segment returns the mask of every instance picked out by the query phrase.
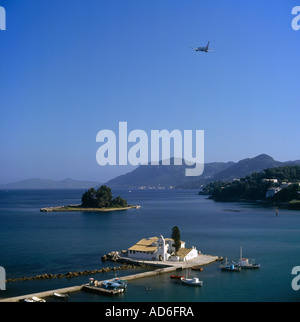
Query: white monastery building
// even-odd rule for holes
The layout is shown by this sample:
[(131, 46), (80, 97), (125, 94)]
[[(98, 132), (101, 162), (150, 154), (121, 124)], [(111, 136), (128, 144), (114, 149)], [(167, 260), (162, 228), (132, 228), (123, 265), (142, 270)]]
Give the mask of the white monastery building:
[(128, 249), (128, 257), (132, 258), (132, 259), (160, 261), (184, 261), (192, 259), (198, 256), (199, 253), (195, 247), (189, 248), (185, 248), (185, 242), (181, 241), (181, 247), (178, 252), (175, 253), (174, 240), (170, 238), (165, 239), (162, 235), (159, 237), (151, 237), (146, 239), (142, 239), (136, 244)]

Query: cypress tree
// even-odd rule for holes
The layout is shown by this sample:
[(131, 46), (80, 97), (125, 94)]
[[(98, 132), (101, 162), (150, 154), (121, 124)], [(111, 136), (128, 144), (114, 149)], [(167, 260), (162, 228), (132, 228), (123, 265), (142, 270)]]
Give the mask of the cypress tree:
[(175, 250), (176, 252), (180, 249), (181, 245), (180, 235), (180, 231), (178, 227), (179, 226), (174, 226), (172, 229), (172, 238), (174, 241)]

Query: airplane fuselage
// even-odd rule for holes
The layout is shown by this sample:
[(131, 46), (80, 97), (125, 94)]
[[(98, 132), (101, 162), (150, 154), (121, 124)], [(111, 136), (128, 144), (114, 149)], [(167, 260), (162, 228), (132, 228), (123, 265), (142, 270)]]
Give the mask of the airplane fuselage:
[(208, 52), (208, 48), (204, 47), (199, 47), (195, 50), (198, 51), (206, 52), (207, 53)]
[(195, 48), (191, 47), (193, 49), (198, 52), (205, 52), (207, 53), (212, 50), (209, 50), (209, 46), (210, 42), (208, 42), (206, 47), (199, 47)]

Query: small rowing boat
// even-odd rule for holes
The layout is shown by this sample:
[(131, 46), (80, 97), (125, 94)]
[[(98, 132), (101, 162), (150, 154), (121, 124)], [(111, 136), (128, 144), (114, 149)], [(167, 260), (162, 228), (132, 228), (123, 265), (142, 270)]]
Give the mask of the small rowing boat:
[(33, 296), (31, 299), (35, 302), (45, 302), (47, 301), (43, 299), (38, 297)]
[(66, 294), (64, 294), (55, 292), (54, 291), (53, 296), (60, 299), (67, 299), (70, 297)]
[(173, 275), (171, 275), (170, 278), (173, 279), (180, 279), (185, 276)]
[(201, 271), (202, 273), (203, 269), (204, 268), (198, 267), (191, 267), (191, 270), (197, 271)]

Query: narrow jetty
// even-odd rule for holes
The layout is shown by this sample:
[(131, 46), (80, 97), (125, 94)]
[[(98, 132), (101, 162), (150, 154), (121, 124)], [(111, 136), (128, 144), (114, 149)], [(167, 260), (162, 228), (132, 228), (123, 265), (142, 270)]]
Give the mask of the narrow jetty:
[[(214, 256), (201, 254), (198, 257), (188, 261), (182, 262), (172, 262), (164, 261), (160, 262), (136, 260), (133, 260), (129, 258), (123, 257), (122, 258), (123, 261), (133, 264), (144, 264), (153, 266), (158, 268), (157, 269), (149, 271), (126, 276), (122, 276), (122, 279), (129, 281), (163, 274), (175, 271), (193, 267), (198, 266), (204, 266), (219, 260), (219, 256)], [(98, 288), (97, 291), (94, 287), (92, 290), (88, 283), (82, 285), (76, 286), (60, 289), (48, 291), (26, 295), (16, 297), (1, 299), (0, 302), (16, 302), (23, 301), (26, 299), (34, 297), (45, 298), (53, 295), (53, 293), (69, 293), (81, 291), (92, 291), (96, 292), (100, 294), (104, 294), (104, 292)], [(102, 281), (97, 283), (101, 285)]]
[(110, 295), (116, 295), (124, 292), (124, 289), (115, 289), (111, 290), (107, 289), (97, 286), (83, 285), (81, 289), (83, 291), (99, 294)]

